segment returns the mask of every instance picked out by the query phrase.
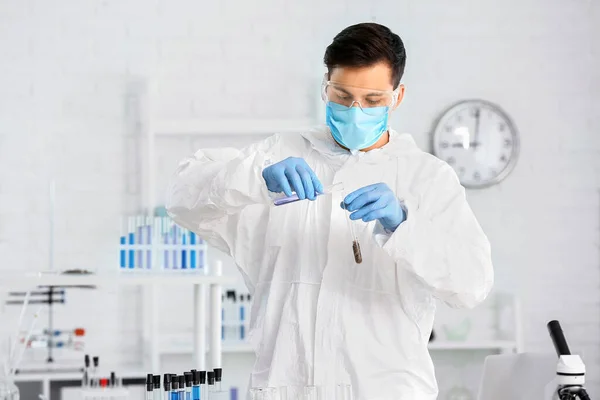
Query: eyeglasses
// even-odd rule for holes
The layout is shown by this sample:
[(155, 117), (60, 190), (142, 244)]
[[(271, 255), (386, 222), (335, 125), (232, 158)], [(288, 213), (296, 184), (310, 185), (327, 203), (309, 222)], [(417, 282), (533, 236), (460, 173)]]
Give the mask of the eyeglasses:
[(372, 115), (382, 115), (386, 113), (397, 104), (399, 90), (389, 91), (385, 91), (362, 88), (350, 86), (328, 81), (325, 75), (322, 86), (322, 98), (327, 105), (339, 111), (348, 110), (356, 104), (367, 114)]

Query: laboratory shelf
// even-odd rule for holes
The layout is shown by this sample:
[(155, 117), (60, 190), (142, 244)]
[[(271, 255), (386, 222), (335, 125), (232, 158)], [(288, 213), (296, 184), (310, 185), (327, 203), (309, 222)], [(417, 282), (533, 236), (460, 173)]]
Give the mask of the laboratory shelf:
[(428, 345), (428, 349), (441, 351), (450, 350), (484, 350), (507, 351), (514, 351), (517, 347), (517, 343), (512, 341), (475, 341), (471, 342), (467, 341), (463, 342), (459, 341), (434, 341)]
[(0, 273), (0, 287), (4, 287), (12, 289), (19, 287), (52, 286), (101, 286), (167, 284), (222, 284), (231, 283), (235, 280), (231, 277), (221, 276), (206, 275), (201, 272), (193, 271), (145, 272), (133, 272), (127, 271), (115, 273), (81, 274), (68, 274), (43, 271), (45, 272), (4, 272)]
[[(49, 369), (48, 371), (31, 373), (25, 372), (17, 374), (13, 377), (15, 382), (21, 382), (42, 381), (46, 380), (55, 381), (67, 381), (78, 380), (82, 378), (82, 372), (62, 372), (58, 369), (54, 370)], [(140, 364), (125, 364), (121, 365), (112, 365), (102, 366), (102, 371), (115, 371), (119, 379), (133, 379), (145, 377), (150, 369)]]

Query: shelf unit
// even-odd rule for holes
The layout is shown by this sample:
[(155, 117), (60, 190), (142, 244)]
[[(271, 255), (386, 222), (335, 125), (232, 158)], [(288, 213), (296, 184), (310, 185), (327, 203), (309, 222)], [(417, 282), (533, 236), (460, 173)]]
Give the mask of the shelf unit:
[[(90, 274), (67, 274), (50, 271), (28, 272), (9, 271), (0, 273), (0, 290), (7, 289), (13, 291), (17, 289), (28, 290), (41, 286), (69, 287), (69, 286), (106, 288), (124, 285), (137, 285), (142, 286), (149, 291), (152, 308), (158, 309), (158, 296), (156, 292), (158, 287), (164, 285), (189, 285), (193, 287), (194, 298), (193, 305), (194, 325), (191, 340), (195, 365), (202, 369), (206, 368), (207, 341), (210, 343), (210, 350), (211, 369), (221, 365), (221, 301), (222, 285), (233, 282), (234, 278), (222, 276), (222, 265), (217, 261), (211, 270), (212, 274), (207, 274), (203, 271), (181, 271), (159, 272), (125, 270), (121, 272)], [(144, 339), (147, 359), (143, 364), (148, 366), (153, 371), (160, 371), (160, 362), (158, 322), (158, 313), (149, 313), (144, 315), (151, 328)], [(210, 329), (207, 338), (207, 325)], [(207, 304), (209, 305), (207, 322)]]
[[(518, 352), (518, 344), (514, 341), (504, 341), (500, 340), (496, 341), (475, 341), (471, 342), (467, 341), (463, 342), (457, 341), (434, 341), (428, 345), (429, 350), (433, 352), (442, 351), (488, 351), (502, 354)], [(160, 354), (181, 355), (191, 354), (192, 350), (191, 343), (168, 344), (160, 343)], [(254, 350), (250, 344), (246, 342), (241, 341), (239, 342), (224, 342), (222, 348), (222, 353), (226, 353), (233, 354), (237, 353), (242, 354), (246, 353), (253, 354)]]
[(23, 272), (1, 272), (0, 288), (5, 287), (12, 290), (17, 287), (30, 288), (36, 286), (84, 286), (113, 287), (123, 285), (178, 284), (202, 284), (206, 285), (217, 284), (221, 285), (231, 283), (235, 280), (230, 277), (206, 275), (199, 271), (156, 272), (136, 271), (127, 270), (119, 273), (77, 274), (62, 274), (55, 271)]

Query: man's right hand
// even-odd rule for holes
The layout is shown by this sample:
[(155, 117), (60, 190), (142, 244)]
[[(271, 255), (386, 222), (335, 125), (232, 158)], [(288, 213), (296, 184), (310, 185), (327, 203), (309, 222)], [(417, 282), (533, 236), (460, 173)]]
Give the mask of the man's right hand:
[(295, 191), (299, 199), (303, 200), (307, 198), (315, 201), (317, 193), (322, 193), (323, 187), (316, 175), (304, 159), (300, 158), (291, 157), (263, 169), (262, 175), (269, 191), (277, 193), (284, 192), (287, 196), (291, 196), (293, 191)]

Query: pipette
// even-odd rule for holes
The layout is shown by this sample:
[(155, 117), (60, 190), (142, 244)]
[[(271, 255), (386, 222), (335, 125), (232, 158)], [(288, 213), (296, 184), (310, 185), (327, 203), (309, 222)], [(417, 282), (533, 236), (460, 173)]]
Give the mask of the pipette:
[[(352, 248), (355, 261), (358, 264), (362, 263), (362, 256), (359, 243), (353, 227), (353, 222), (350, 218), (350, 212), (346, 213), (346, 214), (350, 232), (353, 241), (352, 244)], [(345, 203), (342, 199), (342, 203), (344, 210), (348, 211)], [(343, 191), (343, 197), (345, 197)]]
[[(273, 203), (275, 206), (279, 206), (296, 202), (301, 200), (296, 193), (295, 193), (290, 196), (281, 197), (274, 200)], [(322, 193), (316, 193), (317, 196), (323, 196), (321, 195), (331, 194), (335, 192), (343, 191), (343, 183), (339, 182), (325, 187), (324, 188)]]

